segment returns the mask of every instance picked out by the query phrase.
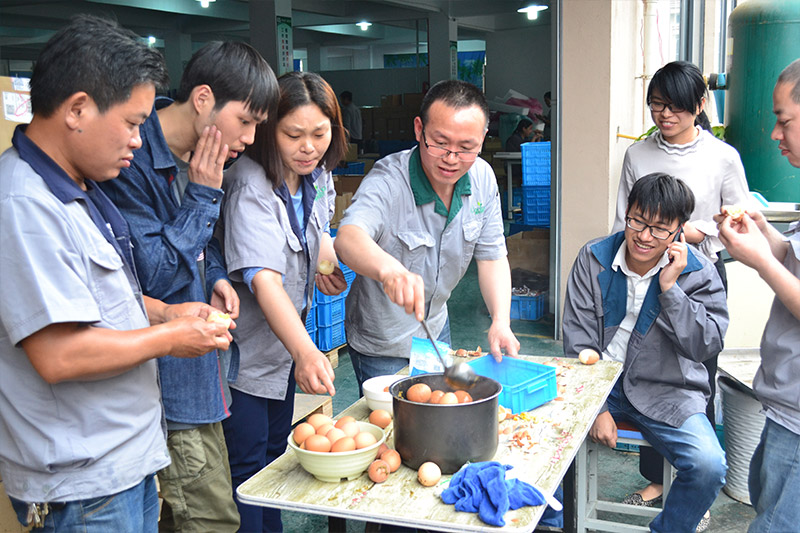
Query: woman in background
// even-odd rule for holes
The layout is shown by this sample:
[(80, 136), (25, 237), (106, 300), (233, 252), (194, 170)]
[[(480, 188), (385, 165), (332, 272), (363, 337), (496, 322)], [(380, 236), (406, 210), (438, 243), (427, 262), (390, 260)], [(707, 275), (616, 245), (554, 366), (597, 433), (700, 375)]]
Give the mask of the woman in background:
[[(739, 154), (733, 147), (718, 139), (708, 131), (709, 121), (704, 111), (707, 91), (705, 81), (699, 68), (689, 62), (678, 61), (667, 64), (657, 71), (648, 86), (647, 99), (652, 118), (658, 130), (643, 141), (633, 144), (626, 152), (619, 185), (616, 216), (613, 232), (625, 229), (625, 212), (628, 195), (635, 181), (652, 172), (663, 172), (679, 178), (689, 186), (696, 198), (695, 210), (683, 229), (687, 242), (695, 245), (717, 268), (726, 291), (727, 283), (724, 264), (719, 253), (724, 247), (718, 237), (718, 230), (712, 216), (719, 213), (722, 205), (736, 204), (747, 205), (750, 197), (744, 171)], [(651, 482), (647, 487), (625, 497), (624, 503), (646, 506), (660, 505), (662, 490), (662, 458), (650, 448), (643, 448), (640, 457), (640, 473)], [(710, 396), (706, 413), (715, 428), (714, 398), (716, 387), (717, 356), (704, 362), (709, 374)], [(696, 531), (704, 531), (708, 526), (709, 516), (707, 512)]]
[[(284, 452), (291, 425), (296, 383), (304, 393), (335, 393), (333, 368), (308, 335), (303, 321), (312, 304), (315, 285), (326, 295), (339, 295), (347, 286), (339, 266), (330, 275), (315, 274), (319, 261), (329, 261), (338, 266), (328, 225), (334, 211), (335, 193), (331, 172), (345, 153), (346, 140), (337, 99), (331, 87), (316, 73), (291, 72), (279, 78), (280, 98), (277, 112), (257, 128), (255, 142), (226, 176), (223, 212), (223, 247), (230, 277), (241, 299), (236, 339), (240, 352), (240, 367), (237, 381), (231, 385), (233, 399), (230, 417), (223, 424), (228, 449), (234, 489)], [(282, 531), (280, 511), (237, 503), (241, 517), (241, 531)]]
[(522, 144), (531, 140), (534, 128), (534, 124), (532, 120), (526, 117), (522, 117), (510, 137), (506, 140), (505, 151), (510, 152), (521, 152), (521, 144)]

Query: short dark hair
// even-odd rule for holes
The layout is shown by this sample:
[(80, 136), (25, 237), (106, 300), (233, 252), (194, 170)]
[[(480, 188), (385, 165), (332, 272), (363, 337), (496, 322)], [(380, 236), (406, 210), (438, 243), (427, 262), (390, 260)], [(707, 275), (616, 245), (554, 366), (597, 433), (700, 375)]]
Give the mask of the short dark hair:
[(522, 116), (524, 117), (521, 117), (514, 131), (514, 133), (521, 133), (524, 128), (525, 130), (525, 128), (533, 125), (533, 121), (530, 118)]
[(441, 101), (450, 107), (461, 109), (473, 106), (479, 107), (486, 118), (486, 123), (488, 127), (489, 113), (487, 101), (482, 91), (473, 84), (459, 80), (445, 80), (438, 82), (432, 86), (424, 96), (419, 115), (424, 126), (427, 122), (429, 109), (434, 102)]
[(690, 62), (682, 61), (675, 61), (667, 64), (655, 72), (648, 86), (647, 93), (647, 103), (651, 102), (653, 90), (657, 90), (665, 101), (679, 108), (693, 112), (700, 106), (707, 93), (705, 80), (699, 68)]
[(317, 73), (293, 71), (285, 74), (278, 79), (280, 98), (276, 112), (269, 114), (267, 121), (258, 125), (256, 129), (255, 142), (245, 150), (247, 155), (262, 166), (275, 189), (284, 183), (284, 166), (277, 144), (276, 126), (283, 118), (298, 108), (310, 104), (316, 105), (331, 122), (331, 142), (319, 164), (328, 170), (335, 168), (343, 157), (347, 149), (347, 140), (342, 121), (341, 111), (334, 92), (328, 83)]
[(784, 68), (780, 74), (777, 81), (778, 85), (783, 83), (792, 85), (791, 96), (792, 99), (795, 103), (800, 104), (800, 59), (797, 59)]
[(343, 91), (340, 93), (340, 97), (342, 100), (346, 99), (352, 101), (353, 96), (351, 91)]
[(543, 97), (546, 99), (551, 99), (551, 91), (548, 91), (544, 93)]
[(629, 194), (626, 213), (627, 215), (633, 207), (638, 207), (642, 214), (649, 217), (658, 216), (665, 220), (678, 220), (679, 224), (683, 224), (688, 221), (695, 207), (695, 199), (694, 195), (687, 185), (681, 180), (665, 173), (656, 172), (644, 176), (635, 182)]
[(255, 114), (269, 113), (273, 111), (279, 95), (276, 77), (270, 66), (260, 53), (247, 43), (231, 41), (212, 41), (194, 53), (184, 70), (176, 96), (176, 101), (182, 103), (188, 101), (193, 89), (200, 85), (208, 85), (214, 93), (216, 111), (229, 102), (244, 102), (248, 110)]
[(89, 15), (79, 15), (71, 19), (70, 23), (50, 38), (38, 57), (34, 66), (30, 83), (31, 104), (33, 113), (44, 118), (50, 117), (67, 98), (78, 92), (86, 92), (92, 99), (102, 114), (113, 106), (129, 99), (133, 88), (139, 85), (151, 84), (158, 88), (168, 85), (168, 74), (163, 57), (157, 50), (150, 47), (134, 33), (121, 27), (116, 22)]

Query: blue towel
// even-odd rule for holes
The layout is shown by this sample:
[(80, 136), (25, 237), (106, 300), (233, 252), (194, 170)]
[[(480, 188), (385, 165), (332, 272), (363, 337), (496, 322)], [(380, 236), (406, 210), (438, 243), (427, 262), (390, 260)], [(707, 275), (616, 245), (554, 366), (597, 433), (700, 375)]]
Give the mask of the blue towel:
[(501, 527), (505, 525), (504, 516), (509, 509), (517, 509), (526, 505), (537, 506), (545, 503), (545, 499), (535, 487), (518, 479), (505, 480), (505, 471), (514, 467), (496, 462), (480, 462), (466, 465), (451, 478), (449, 487), (442, 492), (441, 497), (446, 504), (454, 504), (457, 511), (478, 513), (481, 520), (488, 524)]

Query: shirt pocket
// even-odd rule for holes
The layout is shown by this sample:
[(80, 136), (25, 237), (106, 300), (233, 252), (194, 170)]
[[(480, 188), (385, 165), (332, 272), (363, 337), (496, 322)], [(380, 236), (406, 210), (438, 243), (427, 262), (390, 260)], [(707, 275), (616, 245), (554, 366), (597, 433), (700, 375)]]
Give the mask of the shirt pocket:
[(424, 271), (425, 260), (428, 251), (434, 247), (434, 239), (430, 234), (424, 231), (416, 230), (406, 230), (397, 233), (397, 237), (400, 243), (398, 260), (410, 271), (421, 275)]
[(113, 247), (108, 245), (96, 248), (89, 252), (90, 266), (90, 276), (93, 296), (98, 305), (103, 322), (113, 326), (118, 326), (127, 320), (129, 313), (129, 306), (135, 303), (135, 299), (127, 277), (122, 259)]
[(481, 233), (481, 221), (474, 219), (468, 221), (463, 224), (463, 228), (464, 244), (462, 254), (462, 269), (466, 269), (471, 261), (477, 241)]

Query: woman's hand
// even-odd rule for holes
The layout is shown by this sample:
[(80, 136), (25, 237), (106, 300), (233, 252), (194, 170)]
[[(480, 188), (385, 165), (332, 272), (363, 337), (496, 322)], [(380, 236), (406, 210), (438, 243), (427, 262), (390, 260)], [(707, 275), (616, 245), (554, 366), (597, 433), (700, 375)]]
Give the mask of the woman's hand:
[(333, 273), (326, 275), (316, 273), (315, 281), (318, 289), (324, 294), (331, 296), (335, 296), (340, 294), (347, 289), (347, 284), (343, 273), (339, 267), (336, 267)]

